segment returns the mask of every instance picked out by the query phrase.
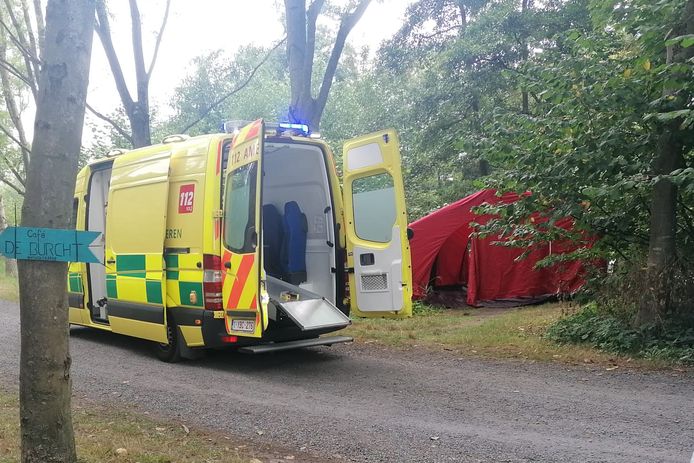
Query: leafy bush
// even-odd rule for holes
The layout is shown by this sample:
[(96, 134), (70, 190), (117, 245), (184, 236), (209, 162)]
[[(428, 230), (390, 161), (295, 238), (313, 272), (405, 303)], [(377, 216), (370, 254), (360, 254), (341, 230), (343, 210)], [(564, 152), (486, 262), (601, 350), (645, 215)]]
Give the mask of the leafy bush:
[(585, 306), (576, 313), (562, 318), (549, 328), (545, 336), (550, 340), (560, 343), (588, 344), (601, 350), (651, 359), (660, 359), (694, 365), (694, 325), (687, 321), (679, 320), (657, 327), (651, 326), (635, 329), (623, 318), (613, 312), (600, 309), (597, 304), (593, 303)]

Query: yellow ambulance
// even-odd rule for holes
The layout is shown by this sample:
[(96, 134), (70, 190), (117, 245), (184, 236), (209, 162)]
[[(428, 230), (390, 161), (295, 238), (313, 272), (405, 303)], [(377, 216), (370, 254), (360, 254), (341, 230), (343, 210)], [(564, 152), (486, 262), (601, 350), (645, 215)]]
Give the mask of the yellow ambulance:
[(325, 142), (308, 134), (308, 127), (298, 124), (268, 124), (261, 119), (242, 127), (230, 127), (227, 133), (191, 137), (174, 135), (153, 146), (113, 154), (89, 164), (78, 173), (73, 206), (77, 229), (103, 233), (91, 247), (104, 263), (70, 263), (68, 290), (70, 323), (154, 341), (158, 358), (168, 361), (197, 357), (204, 348), (236, 347), (245, 352), (255, 353), (352, 341), (346, 336), (319, 337), (350, 325), (349, 314), (367, 317), (406, 317), (411, 315), (411, 268), (404, 194), (397, 134), (392, 130), (379, 131), (347, 142), (343, 148), (343, 186), (341, 190), (332, 152)]

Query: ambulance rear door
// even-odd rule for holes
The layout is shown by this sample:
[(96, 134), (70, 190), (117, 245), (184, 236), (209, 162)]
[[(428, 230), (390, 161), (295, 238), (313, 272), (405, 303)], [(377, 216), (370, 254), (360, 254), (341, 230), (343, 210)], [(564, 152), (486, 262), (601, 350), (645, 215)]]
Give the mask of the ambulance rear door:
[(262, 169), (264, 130), (264, 121), (260, 119), (242, 128), (234, 137), (227, 165), (224, 199), (224, 221), (222, 241), (222, 253), (223, 303), (227, 333), (233, 336), (240, 336), (260, 338), (268, 325), (267, 305), (268, 299), (265, 287), (265, 275), (262, 263)]
[(398, 138), (394, 130), (384, 130), (348, 141), (343, 148), (343, 173), (347, 252), (351, 309), (354, 315), (368, 317), (408, 317), (412, 314), (411, 299), (412, 286), (411, 279), (411, 269), (403, 182), (401, 172)]

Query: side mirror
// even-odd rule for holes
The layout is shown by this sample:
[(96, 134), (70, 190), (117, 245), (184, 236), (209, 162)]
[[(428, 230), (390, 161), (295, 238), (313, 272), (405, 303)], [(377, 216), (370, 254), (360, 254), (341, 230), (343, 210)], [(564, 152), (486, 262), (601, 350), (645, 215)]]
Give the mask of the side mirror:
[(407, 230), (407, 236), (408, 240), (411, 240), (414, 236), (415, 234), (413, 229), (408, 227)]

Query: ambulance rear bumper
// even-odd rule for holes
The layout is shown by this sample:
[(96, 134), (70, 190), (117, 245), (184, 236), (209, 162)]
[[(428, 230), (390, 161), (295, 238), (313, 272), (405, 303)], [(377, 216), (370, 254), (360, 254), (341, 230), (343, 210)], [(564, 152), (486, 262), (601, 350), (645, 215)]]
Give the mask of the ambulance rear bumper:
[(248, 346), (240, 348), (239, 351), (243, 353), (257, 354), (282, 351), (300, 348), (320, 346), (331, 346), (334, 344), (352, 342), (354, 338), (346, 336), (330, 336), (319, 338), (280, 342)]

